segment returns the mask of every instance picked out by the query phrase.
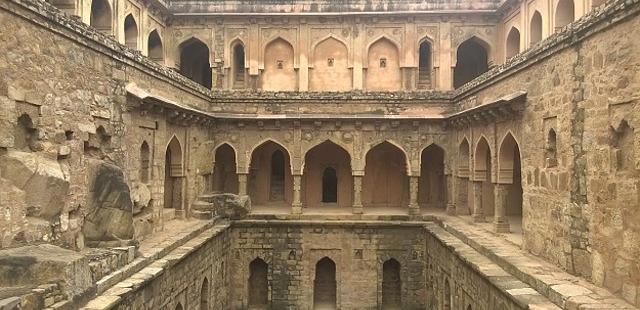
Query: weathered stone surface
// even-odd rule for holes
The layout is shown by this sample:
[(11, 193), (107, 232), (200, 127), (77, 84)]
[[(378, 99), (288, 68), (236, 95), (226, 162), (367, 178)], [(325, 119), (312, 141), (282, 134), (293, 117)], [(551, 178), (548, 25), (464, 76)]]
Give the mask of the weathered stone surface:
[(136, 215), (143, 212), (149, 205), (151, 198), (151, 193), (147, 185), (139, 182), (135, 182), (132, 186), (131, 192), (131, 196), (133, 203), (133, 214)]
[(200, 197), (205, 200), (205, 203), (200, 203), (196, 202), (194, 205), (194, 210), (199, 211), (208, 211), (225, 218), (236, 219), (243, 219), (251, 210), (251, 199), (247, 196), (239, 196), (239, 195), (224, 193), (226, 194), (212, 194)]
[(52, 245), (42, 244), (44, 245), (28, 246), (10, 249), (0, 250), (0, 283), (4, 286), (23, 286), (23, 285), (35, 287), (41, 284), (58, 283), (63, 286), (63, 291), (72, 296), (81, 294), (92, 285), (88, 259), (79, 253)]
[(25, 201), (27, 205), (27, 216), (42, 218), (48, 221), (54, 221), (64, 209), (69, 191), (69, 185), (68, 168), (64, 168), (61, 164), (56, 161), (47, 159), (38, 154), (13, 151), (9, 151), (4, 155), (0, 156), (0, 176), (5, 179), (10, 181), (16, 187), (28, 193), (25, 197)]
[(87, 198), (87, 212), (82, 230), (87, 241), (106, 241), (127, 240), (133, 238), (133, 205), (128, 185), (125, 180), (123, 172), (118, 166), (97, 160), (90, 160), (90, 168), (88, 173), (90, 194)]

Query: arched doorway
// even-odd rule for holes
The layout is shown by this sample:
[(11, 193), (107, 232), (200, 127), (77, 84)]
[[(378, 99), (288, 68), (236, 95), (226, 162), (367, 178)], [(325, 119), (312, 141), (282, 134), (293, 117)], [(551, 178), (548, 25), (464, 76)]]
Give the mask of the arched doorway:
[(392, 258), (383, 263), (382, 288), (382, 309), (402, 309), (402, 290), (400, 273), (401, 267), (399, 262)]
[(516, 55), (520, 52), (520, 33), (518, 29), (514, 27), (512, 27), (507, 35), (505, 53), (506, 59), (509, 59)]
[(418, 202), (421, 207), (432, 208), (445, 209), (446, 199), (446, 184), (444, 172), (444, 149), (435, 144), (431, 144), (421, 152), (421, 173), (419, 181), (418, 196)]
[(432, 79), (431, 75), (432, 69), (432, 51), (430, 41), (424, 40), (419, 47), (419, 56), (418, 79), (418, 89), (428, 89), (432, 88)]
[(402, 83), (398, 47), (390, 40), (383, 37), (378, 40), (374, 43), (370, 45), (368, 52), (368, 62), (366, 72), (366, 90), (375, 91), (381, 91), (400, 90), (402, 87)]
[(540, 13), (541, 12), (535, 11), (531, 19), (530, 26), (530, 44), (531, 46), (538, 42), (542, 41), (542, 17)]
[(140, 169), (139, 176), (140, 182), (144, 183), (148, 183), (150, 178), (150, 165), (151, 161), (150, 150), (148, 143), (144, 140), (140, 148)]
[(307, 207), (329, 206), (350, 207), (352, 202), (353, 181), (351, 169), (351, 160), (349, 154), (345, 149), (330, 141), (325, 141), (312, 148), (305, 154), (304, 169), (302, 178), (304, 203)]
[(347, 46), (342, 42), (330, 36), (316, 45), (313, 52), (313, 67), (310, 73), (310, 80), (309, 84), (310, 90), (317, 91), (346, 91), (352, 88), (352, 76), (351, 71), (348, 66), (348, 53)]
[(213, 176), (213, 182), (212, 186), (213, 192), (220, 193), (231, 193), (238, 194), (238, 180), (236, 170), (236, 155), (234, 150), (230, 145), (225, 143), (220, 146), (216, 149)]
[(163, 64), (164, 62), (164, 53), (162, 41), (160, 36), (157, 30), (153, 30), (149, 35), (148, 40), (148, 54), (149, 58), (158, 63)]
[(209, 283), (207, 278), (205, 277), (202, 283), (200, 293), (200, 306), (199, 310), (208, 310), (209, 308)]
[(125, 17), (124, 23), (125, 45), (130, 48), (136, 50), (138, 49), (138, 27), (136, 22), (133, 16), (130, 14)]
[(560, 31), (561, 29), (575, 20), (575, 8), (573, 0), (559, 0), (555, 12), (555, 32)]
[(469, 206), (470, 196), (469, 186), (470, 170), (469, 166), (470, 160), (470, 146), (468, 141), (465, 137), (460, 144), (458, 149), (457, 166), (457, 191), (456, 214), (461, 215), (470, 215), (471, 213)]
[(290, 160), (290, 156), (286, 149), (280, 145), (272, 141), (268, 141), (255, 148), (252, 154), (248, 184), (250, 196), (254, 205), (258, 207), (266, 205), (281, 206), (288, 206), (292, 200), (292, 182)]
[(314, 281), (314, 309), (336, 309), (337, 303), (336, 297), (337, 293), (336, 270), (336, 265), (330, 258), (325, 257), (317, 262)]
[(180, 55), (180, 73), (186, 77), (203, 86), (209, 89), (212, 89), (212, 72), (209, 60), (209, 49), (206, 44), (199, 40), (194, 38), (192, 38), (179, 45)]
[(488, 70), (488, 50), (486, 46), (488, 46), (485, 42), (475, 37), (473, 37), (460, 44), (457, 50), (457, 59), (454, 71), (454, 88), (457, 88), (476, 78)]
[(408, 187), (407, 164), (405, 153), (398, 147), (386, 141), (375, 146), (366, 153), (365, 172), (362, 183), (362, 201), (365, 208), (395, 208), (408, 206), (409, 191)]
[(91, 4), (90, 25), (95, 28), (99, 31), (107, 35), (112, 34), (112, 13), (111, 8), (107, 0), (93, 0)]
[(500, 146), (498, 162), (498, 184), (495, 185), (496, 197), (495, 215), (494, 224), (497, 232), (510, 232), (511, 224), (519, 231), (522, 223), (522, 193), (520, 152), (517, 142), (510, 133), (505, 136)]
[(492, 167), (490, 146), (484, 137), (481, 137), (476, 146), (474, 158), (473, 192), (473, 216), (475, 221), (481, 222), (485, 220), (485, 216), (493, 216), (494, 212), (494, 187), (491, 181)]
[(248, 285), (249, 289), (248, 296), (249, 302), (248, 300), (249, 309), (267, 309), (269, 304), (268, 297), (268, 264), (258, 257), (249, 264), (249, 281)]
[(231, 67), (232, 75), (232, 87), (236, 89), (241, 89), (246, 87), (245, 61), (245, 50), (244, 46), (241, 41), (236, 41), (232, 46), (233, 54), (232, 69)]
[(264, 70), (262, 74), (262, 89), (268, 91), (293, 91), (297, 90), (297, 73), (294, 64), (294, 59), (295, 55), (293, 46), (288, 42), (280, 37), (271, 42), (265, 47), (264, 58)]
[(164, 194), (164, 207), (180, 210), (182, 209), (182, 181), (183, 177), (182, 152), (181, 144), (175, 136), (171, 140), (167, 147), (165, 155), (165, 171)]

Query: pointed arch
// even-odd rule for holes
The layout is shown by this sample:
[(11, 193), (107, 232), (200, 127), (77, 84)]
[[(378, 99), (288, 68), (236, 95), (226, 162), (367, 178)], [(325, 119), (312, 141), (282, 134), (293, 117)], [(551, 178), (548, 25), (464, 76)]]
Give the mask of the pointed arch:
[(181, 303), (178, 302), (176, 305), (175, 310), (183, 310), (183, 305), (182, 307)]
[(304, 204), (309, 207), (315, 207), (335, 203), (341, 207), (350, 207), (352, 202), (353, 179), (351, 165), (351, 156), (348, 151), (344, 147), (329, 140), (325, 140), (311, 148), (305, 153), (302, 171), (302, 182), (304, 185), (303, 192)]
[(402, 291), (401, 270), (401, 266), (399, 262), (393, 258), (391, 258), (383, 263), (382, 282), (382, 309), (402, 309)]
[(253, 204), (257, 206), (268, 204), (287, 205), (292, 202), (293, 192), (291, 160), (291, 156), (288, 150), (280, 144), (271, 139), (267, 139), (252, 150), (250, 164), (248, 187)]
[(521, 158), (519, 144), (511, 132), (507, 132), (501, 142), (498, 152), (498, 173), (496, 189), (499, 192), (496, 195), (496, 207), (494, 224), (497, 232), (510, 232), (510, 222), (522, 222), (522, 207), (523, 197), (521, 163)]
[(541, 13), (537, 10), (533, 12), (533, 14), (530, 21), (530, 46), (532, 46), (542, 40), (543, 33), (543, 21)]
[(90, 21), (90, 25), (95, 28), (99, 31), (105, 34), (112, 34), (112, 23), (113, 19), (111, 6), (107, 0), (93, 0), (91, 3)]
[(477, 36), (472, 36), (472, 37), (462, 42), (456, 49), (456, 61), (454, 71), (454, 88), (457, 88), (469, 82), (482, 74), (488, 70), (489, 66), (490, 45), (488, 43)]
[(324, 257), (317, 262), (315, 267), (314, 290), (314, 308), (317, 309), (322, 308), (335, 309), (337, 304), (337, 292), (336, 269), (336, 265), (334, 261), (328, 257)]
[(349, 66), (349, 52), (347, 44), (333, 35), (330, 35), (317, 42), (313, 45), (310, 76), (309, 86), (311, 91), (346, 91), (352, 89), (352, 75)]
[(207, 278), (208, 277), (205, 277), (202, 282), (201, 286), (200, 295), (200, 306), (199, 310), (209, 310), (209, 306), (210, 302), (209, 303), (210, 298), (209, 293), (209, 282)]
[(377, 91), (400, 90), (402, 87), (402, 81), (400, 67), (400, 53), (401, 49), (399, 44), (387, 36), (382, 35), (367, 46), (366, 86), (366, 90)]
[(519, 145), (515, 138), (511, 132), (507, 132), (503, 138), (500, 145), (498, 153), (498, 183), (503, 184), (512, 184), (514, 180), (513, 181), (513, 176), (514, 164), (521, 159), (520, 158), (516, 159), (515, 154), (516, 150), (519, 156)]
[(139, 34), (138, 25), (133, 15), (128, 13), (124, 20), (124, 31), (125, 45), (130, 48), (136, 50), (138, 49)]
[[(331, 39), (335, 40), (341, 43), (347, 50), (347, 55), (350, 55), (351, 51), (349, 48), (349, 44), (342, 38), (332, 33), (331, 33), (322, 37), (314, 42), (311, 47), (312, 55), (311, 59), (315, 61), (317, 47), (322, 43), (323, 43), (328, 40)], [(348, 62), (350, 61), (349, 56), (347, 59)], [(346, 65), (348, 66), (352, 65), (349, 63)]]
[(406, 152), (398, 146), (386, 140), (368, 150), (365, 157), (365, 172), (362, 182), (362, 202), (365, 207), (403, 207), (408, 205), (409, 187), (408, 158)]
[(425, 36), (419, 41), (418, 56), (418, 89), (427, 89), (432, 87), (432, 73), (435, 61), (436, 54), (433, 53), (433, 40), (429, 36)]
[(247, 56), (244, 41), (239, 37), (235, 37), (231, 42), (229, 46), (229, 55), (231, 55), (230, 66), (231, 84), (232, 88), (241, 89), (246, 87), (246, 81), (247, 75), (246, 69), (247, 65), (246, 64)]
[(445, 171), (445, 150), (437, 144), (433, 143), (423, 149), (420, 156), (421, 170), (418, 186), (418, 202), (420, 206), (443, 209), (446, 207), (446, 194)]
[(149, 145), (147, 141), (143, 141), (140, 148), (140, 169), (139, 176), (140, 182), (144, 183), (148, 183), (150, 179), (151, 163), (151, 153)]
[(164, 190), (164, 208), (182, 209), (182, 188), (184, 172), (183, 171), (183, 153), (181, 144), (176, 136), (174, 135), (167, 145), (165, 155), (165, 167)]
[(260, 309), (268, 307), (269, 301), (269, 293), (268, 272), (269, 266), (264, 260), (257, 256), (249, 265), (248, 294), (248, 303), (250, 308), (256, 308)]
[(575, 5), (573, 0), (556, 0), (556, 4), (554, 12), (555, 31), (557, 32), (561, 30), (562, 28), (575, 21)]
[(297, 90), (297, 76), (295, 58), (295, 49), (291, 43), (283, 38), (278, 36), (266, 44), (264, 48), (263, 66), (264, 68), (262, 75), (262, 89), (268, 91), (293, 91)]
[(148, 57), (154, 61), (163, 64), (164, 62), (164, 49), (162, 39), (159, 33), (158, 29), (154, 29), (149, 33), (147, 43), (147, 49)]
[(222, 143), (215, 148), (213, 176), (213, 181), (212, 188), (214, 192), (221, 193), (238, 193), (237, 163), (236, 159), (237, 157), (235, 150), (230, 144)]
[(475, 148), (474, 155), (474, 181), (491, 181), (489, 177), (487, 180), (487, 172), (491, 167), (491, 149), (487, 139), (483, 136), (480, 136)]
[(194, 36), (192, 36), (178, 45), (179, 55), (179, 65), (181, 74), (199, 84), (209, 89), (212, 87), (212, 71), (210, 61), (210, 50), (208, 45)]
[(520, 31), (514, 25), (509, 31), (506, 38), (505, 53), (505, 58), (508, 59), (512, 58), (520, 52)]
[(459, 145), (458, 152), (458, 177), (464, 177), (468, 178), (470, 173), (469, 169), (470, 153), (470, 145), (467, 137), (463, 137), (463, 138)]

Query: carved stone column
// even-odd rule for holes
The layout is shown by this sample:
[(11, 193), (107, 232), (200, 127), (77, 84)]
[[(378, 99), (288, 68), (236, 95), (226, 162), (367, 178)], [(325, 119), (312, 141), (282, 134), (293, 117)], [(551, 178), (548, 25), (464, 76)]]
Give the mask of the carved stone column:
[(456, 215), (468, 215), (470, 214), (468, 198), (468, 193), (469, 189), (468, 185), (469, 181), (468, 178), (461, 177), (457, 177), (456, 194), (457, 201), (456, 202)]
[(495, 206), (494, 215), (494, 224), (496, 232), (501, 233), (506, 233), (510, 232), (510, 225), (506, 216), (507, 201), (508, 193), (508, 189), (509, 185), (505, 184), (495, 184), (494, 189)]
[(409, 211), (409, 215), (419, 215), (420, 211), (419, 206), (417, 201), (418, 199), (418, 183), (419, 177), (415, 176), (410, 176), (409, 179), (409, 205), (408, 207)]
[(353, 198), (352, 213), (355, 214), (362, 214), (363, 212), (362, 197), (361, 198), (362, 186), (362, 182), (363, 176), (359, 175), (354, 175), (353, 178)]
[(237, 174), (238, 178), (238, 194), (239, 196), (243, 196), (247, 195), (247, 184), (248, 174), (246, 173), (239, 173)]
[(483, 212), (482, 200), (483, 200), (482, 194), (483, 186), (483, 181), (473, 181), (473, 218), (474, 222), (484, 222), (485, 220)]
[(446, 192), (446, 213), (450, 215), (455, 215), (456, 213), (456, 202), (454, 197), (456, 197), (456, 191), (457, 189), (455, 185), (455, 177), (452, 176), (454, 175), (449, 174), (445, 176), (445, 178), (447, 187)]
[(301, 180), (302, 176), (300, 175), (293, 175), (293, 197), (291, 213), (294, 214), (302, 214), (301, 193)]

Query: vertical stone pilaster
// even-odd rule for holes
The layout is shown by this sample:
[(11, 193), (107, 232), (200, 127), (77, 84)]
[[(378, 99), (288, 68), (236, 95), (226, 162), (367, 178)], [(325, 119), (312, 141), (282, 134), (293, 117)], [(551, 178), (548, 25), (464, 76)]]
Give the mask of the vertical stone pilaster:
[(470, 214), (468, 198), (469, 185), (468, 187), (469, 182), (468, 178), (458, 177), (455, 179), (457, 180), (456, 191), (455, 196), (457, 200), (455, 205), (456, 211), (455, 211), (457, 215), (468, 215)]
[(354, 175), (353, 178), (353, 200), (352, 213), (355, 214), (362, 214), (363, 212), (363, 207), (361, 199), (362, 185), (362, 181), (363, 177), (359, 175)]
[(247, 194), (247, 184), (248, 174), (246, 173), (239, 173), (237, 174), (238, 178), (238, 195), (241, 196), (246, 196)]
[(456, 197), (456, 194), (455, 177), (451, 174), (445, 176), (446, 180), (447, 187), (446, 192), (446, 213), (449, 215), (455, 215), (456, 213), (456, 202), (454, 197)]
[(484, 222), (485, 220), (482, 208), (482, 192), (483, 182), (481, 181), (473, 181), (473, 218), (474, 222)]
[(302, 214), (301, 193), (301, 175), (293, 175), (293, 197), (291, 213), (294, 214)]
[(409, 211), (409, 215), (419, 215), (420, 211), (419, 206), (417, 201), (418, 195), (418, 181), (419, 177), (415, 176), (410, 176), (409, 189), (409, 205), (408, 207)]
[(510, 226), (508, 220), (506, 216), (506, 212), (508, 192), (508, 184), (495, 184), (494, 189), (495, 204), (494, 217), (494, 225), (496, 232), (501, 233), (506, 233), (510, 232)]

